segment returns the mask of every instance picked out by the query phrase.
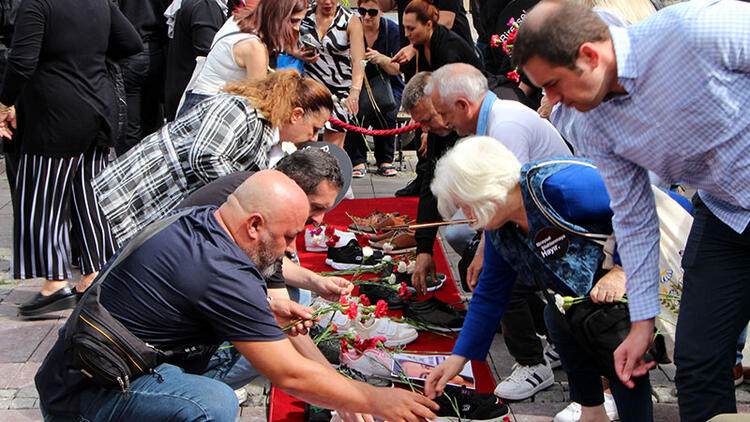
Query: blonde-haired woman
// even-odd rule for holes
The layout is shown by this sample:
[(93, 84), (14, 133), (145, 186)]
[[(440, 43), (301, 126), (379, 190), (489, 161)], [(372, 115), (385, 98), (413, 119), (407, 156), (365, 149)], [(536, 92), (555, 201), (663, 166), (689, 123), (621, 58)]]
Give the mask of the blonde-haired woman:
[(105, 169), (94, 179), (93, 184), (101, 207), (108, 218), (114, 235), (121, 245), (147, 224), (163, 216), (194, 190), (217, 178), (238, 171), (266, 169), (275, 157), (281, 158), (280, 141), (302, 144), (316, 139), (318, 133), (330, 116), (333, 104), (330, 92), (321, 84), (313, 80), (303, 78), (294, 70), (283, 70), (267, 75), (264, 79), (248, 80), (228, 85), (224, 92), (198, 104), (187, 113), (148, 137)]

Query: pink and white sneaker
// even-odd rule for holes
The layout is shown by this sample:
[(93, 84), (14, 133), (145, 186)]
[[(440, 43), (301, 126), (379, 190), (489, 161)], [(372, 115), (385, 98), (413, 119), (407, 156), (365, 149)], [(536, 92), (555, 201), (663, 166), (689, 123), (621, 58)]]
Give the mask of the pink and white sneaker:
[(393, 364), (393, 359), (389, 353), (381, 349), (376, 348), (374, 349), (369, 349), (364, 352), (354, 350), (350, 350), (345, 353), (340, 353), (340, 360), (341, 364), (358, 371), (368, 376), (390, 377), (391, 373), (391, 369)]

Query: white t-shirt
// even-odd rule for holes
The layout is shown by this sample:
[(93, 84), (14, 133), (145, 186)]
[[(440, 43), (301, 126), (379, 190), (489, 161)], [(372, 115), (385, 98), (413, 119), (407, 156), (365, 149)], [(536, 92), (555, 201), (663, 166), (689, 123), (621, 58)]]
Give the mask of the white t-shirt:
[(514, 154), (521, 164), (561, 155), (573, 155), (558, 132), (550, 122), (542, 118), (532, 109), (516, 101), (497, 99), (494, 103), (487, 119), (487, 131), (485, 135), (496, 139), (503, 143)]
[(238, 65), (234, 59), (232, 52), (234, 45), (241, 41), (249, 39), (260, 39), (256, 35), (242, 32), (231, 16), (215, 35), (212, 46), (193, 88), (191, 92), (204, 95), (216, 95), (225, 87), (227, 82), (242, 80), (247, 77), (246, 69)]

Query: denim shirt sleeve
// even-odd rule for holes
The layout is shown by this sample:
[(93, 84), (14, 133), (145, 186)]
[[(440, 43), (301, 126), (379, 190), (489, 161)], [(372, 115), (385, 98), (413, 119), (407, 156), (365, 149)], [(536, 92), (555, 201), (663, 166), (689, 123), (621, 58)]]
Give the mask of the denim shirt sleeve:
[(452, 353), (473, 360), (485, 360), (497, 328), (509, 302), (516, 277), (516, 273), (502, 256), (498, 252), (490, 240), (485, 240), (483, 268), (478, 284), (473, 294), (467, 314), (459, 336)]

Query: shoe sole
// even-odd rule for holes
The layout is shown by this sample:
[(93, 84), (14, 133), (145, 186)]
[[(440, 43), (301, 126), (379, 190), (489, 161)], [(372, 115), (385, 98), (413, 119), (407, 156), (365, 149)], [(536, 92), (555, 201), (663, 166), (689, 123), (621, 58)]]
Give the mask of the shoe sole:
[(51, 303), (37, 309), (29, 311), (24, 311), (19, 309), (18, 314), (22, 317), (32, 317), (41, 315), (53, 312), (65, 310), (74, 308), (77, 303), (76, 296), (70, 296)]
[(323, 248), (314, 248), (308, 247), (306, 245), (305, 249), (306, 251), (311, 252), (327, 252), (327, 247)]
[(327, 258), (325, 262), (328, 265), (337, 270), (347, 270), (360, 269), (364, 270), (376, 268), (379, 265), (364, 265), (358, 264), (338, 263), (332, 260)]
[(456, 416), (441, 416), (431, 420), (431, 422), (473, 422), (471, 421), (480, 422), (500, 422), (507, 421), (511, 412), (509, 412), (504, 415), (492, 418), (484, 419), (473, 419), (463, 418)]
[(440, 280), (439, 284), (431, 287), (429, 287), (425, 290), (428, 292), (432, 292), (439, 289), (443, 286), (444, 283), (446, 278), (444, 276), (442, 279), (438, 279)]
[(524, 400), (533, 396), (538, 392), (551, 386), (554, 382), (554, 376), (553, 376), (532, 389), (530, 392), (522, 395), (510, 395), (506, 394), (501, 396), (496, 392), (493, 393), (502, 399), (511, 400)]
[(414, 334), (406, 339), (395, 341), (391, 339), (392, 340), (387, 340), (384, 344), (384, 346), (388, 347), (392, 347), (396, 346), (405, 345), (412, 342), (418, 338), (418, 332), (415, 332)]

